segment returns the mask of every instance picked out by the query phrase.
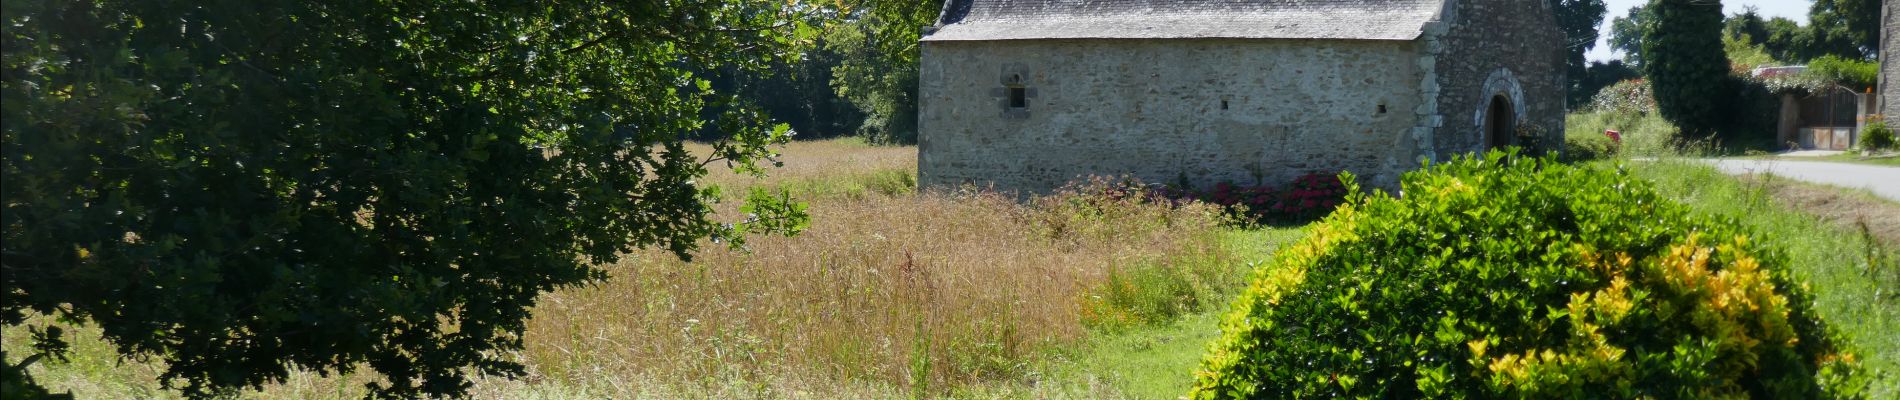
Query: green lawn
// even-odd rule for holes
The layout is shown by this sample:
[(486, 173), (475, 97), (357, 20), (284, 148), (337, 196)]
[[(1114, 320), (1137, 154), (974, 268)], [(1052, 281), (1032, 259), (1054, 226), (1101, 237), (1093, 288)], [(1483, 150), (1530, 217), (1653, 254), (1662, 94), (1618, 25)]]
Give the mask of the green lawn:
[(1186, 394), (1192, 382), (1191, 374), (1198, 365), (1208, 345), (1219, 336), (1218, 321), (1224, 310), (1187, 316), (1165, 326), (1151, 327), (1095, 338), (1083, 347), (1071, 362), (1059, 366), (1054, 375), (1066, 378), (1070, 385), (1087, 384), (1103, 386), (1110, 390), (1095, 390), (1135, 399), (1172, 399)]
[[(1059, 350), (1059, 354), (1041, 366), (1049, 380), (1038, 384), (1046, 387), (1022, 397), (1173, 399), (1186, 395), (1192, 382), (1191, 377), (1209, 344), (1219, 336), (1219, 318), (1226, 313), (1228, 301), (1221, 301), (1218, 308), (1184, 316), (1163, 325), (1140, 327), (1117, 332), (1098, 332), (1083, 344)], [(1304, 226), (1233, 229), (1223, 234), (1226, 247), (1241, 259), (1263, 264), (1275, 250), (1305, 236)], [(1251, 274), (1252, 266), (1236, 266), (1234, 274)]]

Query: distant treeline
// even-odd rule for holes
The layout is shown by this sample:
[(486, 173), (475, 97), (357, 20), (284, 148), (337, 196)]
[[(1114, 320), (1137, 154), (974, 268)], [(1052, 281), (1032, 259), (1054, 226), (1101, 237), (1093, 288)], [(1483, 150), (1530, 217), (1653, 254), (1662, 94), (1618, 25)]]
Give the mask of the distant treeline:
[[(735, 94), (769, 114), (772, 119), (789, 125), (802, 140), (857, 135), (877, 144), (910, 144), (916, 141), (918, 41), (922, 27), (933, 24), (942, 0), (920, 1), (882, 0), (858, 0), (824, 4), (805, 13), (806, 24), (820, 31), (815, 41), (803, 45), (798, 59), (774, 60), (767, 74), (722, 70), (699, 71), (713, 83), (716, 90)], [(722, 133), (710, 127), (696, 133), (694, 139), (706, 140), (719, 137)]]

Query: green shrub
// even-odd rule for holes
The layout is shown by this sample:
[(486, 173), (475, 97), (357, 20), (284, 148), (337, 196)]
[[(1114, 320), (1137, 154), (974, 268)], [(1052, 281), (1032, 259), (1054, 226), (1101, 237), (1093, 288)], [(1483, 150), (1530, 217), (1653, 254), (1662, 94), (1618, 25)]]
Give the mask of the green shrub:
[(1126, 268), (1116, 268), (1109, 272), (1106, 283), (1091, 290), (1081, 303), (1081, 320), (1084, 325), (1098, 330), (1111, 331), (1166, 322), (1186, 313), (1198, 311), (1206, 300), (1201, 297), (1202, 292), (1196, 290), (1192, 271), (1174, 268), (1167, 265), (1148, 263)]
[(1860, 133), (1862, 149), (1874, 151), (1893, 149), (1896, 144), (1895, 134), (1892, 128), (1887, 125), (1884, 119), (1876, 117), (1864, 127)]
[(1656, 101), (1649, 83), (1642, 79), (1631, 79), (1616, 83), (1599, 91), (1591, 100), (1589, 107), (1592, 111), (1618, 113), (1633, 113), (1642, 114), (1653, 113), (1657, 108)]
[(1627, 112), (1585, 112), (1566, 115), (1566, 136), (1577, 135), (1602, 135), (1605, 130), (1618, 130), (1622, 138), (1617, 150), (1619, 155), (1654, 157), (1678, 154), (1686, 143), (1680, 138), (1679, 129), (1658, 115)]
[(1846, 86), (1856, 91), (1872, 87), (1877, 83), (1878, 71), (1878, 64), (1872, 61), (1847, 59), (1831, 55), (1826, 55), (1809, 62), (1806, 73), (1824, 80)]
[(1481, 157), (1465, 156), (1402, 177), (1403, 199), (1378, 193), (1357, 197), (1311, 228), (1311, 236), (1279, 253), (1270, 265), (1260, 268), (1222, 325), (1223, 332), (1195, 375), (1194, 398), (1474, 398), (1684, 397), (1823, 398), (1858, 397), (1868, 378), (1811, 309), (1812, 299), (1787, 271), (1782, 251), (1753, 242), (1730, 220), (1712, 220), (1658, 195), (1648, 184), (1621, 171), (1569, 165), (1495, 152)]
[(1590, 132), (1586, 131), (1570, 130), (1565, 133), (1565, 142), (1563, 150), (1563, 157), (1565, 161), (1576, 162), (1610, 158), (1615, 156), (1621, 146), (1620, 139), (1612, 137), (1602, 131)]
[(1731, 74), (1740, 73), (1746, 73), (1757, 67), (1779, 65), (1780, 63), (1769, 54), (1763, 44), (1757, 43), (1747, 34), (1743, 33), (1738, 35), (1729, 35), (1725, 34), (1722, 40), (1724, 51), (1731, 67)]

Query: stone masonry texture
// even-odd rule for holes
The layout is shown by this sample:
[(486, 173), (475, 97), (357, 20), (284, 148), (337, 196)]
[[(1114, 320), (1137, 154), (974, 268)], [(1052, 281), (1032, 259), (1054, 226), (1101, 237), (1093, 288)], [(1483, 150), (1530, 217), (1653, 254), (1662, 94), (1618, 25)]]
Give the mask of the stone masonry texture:
[(1442, 15), (1413, 40), (1154, 38), (923, 41), (921, 49), (919, 179), (926, 188), (967, 184), (1023, 193), (1045, 193), (1081, 177), (1130, 175), (1151, 183), (1187, 183), (1203, 187), (1220, 182), (1279, 185), (1305, 174), (1351, 171), (1369, 186), (1396, 190), (1397, 175), (1418, 167), (1421, 159), (1444, 159), (1451, 154), (1482, 149), (1483, 106), (1500, 93), (1518, 103), (1519, 124), (1535, 125), (1547, 132), (1546, 145), (1562, 143), (1562, 40), (1543, 1), (1501, 0), (1449, 0)]
[(1900, 8), (1894, 0), (1885, 0), (1882, 5), (1883, 14), (1881, 34), (1880, 65), (1880, 113), (1885, 116), (1890, 126), (1900, 127)]
[(1439, 156), (1483, 150), (1482, 131), (1477, 123), (1484, 120), (1483, 112), (1493, 97), (1502, 93), (1485, 91), (1487, 78), (1507, 69), (1522, 91), (1523, 113), (1525, 118), (1516, 122), (1536, 126), (1545, 133), (1544, 144), (1561, 144), (1563, 135), (1564, 97), (1564, 37), (1561, 31), (1551, 28), (1555, 25), (1554, 16), (1545, 1), (1481, 0), (1454, 1), (1447, 32), (1441, 39), (1440, 53), (1436, 58), (1436, 71), (1439, 94), (1438, 110), (1445, 122), (1435, 132), (1434, 139)]

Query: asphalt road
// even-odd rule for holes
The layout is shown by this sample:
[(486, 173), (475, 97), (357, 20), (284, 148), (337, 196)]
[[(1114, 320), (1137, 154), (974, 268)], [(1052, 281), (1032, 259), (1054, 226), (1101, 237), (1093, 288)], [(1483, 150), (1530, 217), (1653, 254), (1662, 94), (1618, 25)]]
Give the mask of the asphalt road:
[(1736, 175), (1754, 173), (1769, 173), (1777, 176), (1815, 183), (1854, 188), (1866, 188), (1881, 197), (1900, 202), (1900, 167), (1891, 167), (1825, 162), (1773, 160), (1745, 160), (1723, 159), (1719, 160), (1705, 160), (1726, 173)]

